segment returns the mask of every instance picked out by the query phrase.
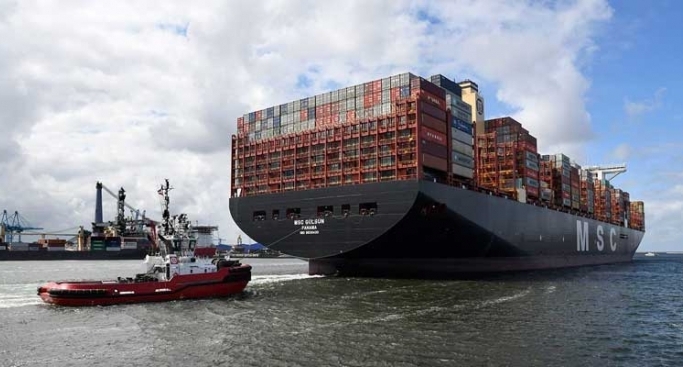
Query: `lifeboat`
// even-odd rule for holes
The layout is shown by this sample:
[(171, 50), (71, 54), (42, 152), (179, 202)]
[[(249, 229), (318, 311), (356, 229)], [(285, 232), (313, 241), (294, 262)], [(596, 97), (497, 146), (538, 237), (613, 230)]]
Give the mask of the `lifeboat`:
[(228, 258), (200, 258), (193, 256), (182, 256), (172, 254), (165, 256), (146, 256), (144, 261), (147, 271), (132, 278), (118, 278), (114, 280), (88, 281), (70, 281), (50, 282), (39, 287), (37, 293), (45, 303), (63, 306), (98, 306), (150, 302), (161, 302), (178, 300), (223, 297), (243, 292), (251, 278), (251, 266)]

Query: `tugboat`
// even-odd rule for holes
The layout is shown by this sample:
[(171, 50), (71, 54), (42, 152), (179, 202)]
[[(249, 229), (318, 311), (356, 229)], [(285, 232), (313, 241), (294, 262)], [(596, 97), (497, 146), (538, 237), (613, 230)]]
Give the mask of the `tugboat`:
[(99, 306), (129, 303), (158, 302), (187, 299), (222, 297), (243, 292), (251, 278), (251, 266), (229, 258), (195, 256), (194, 251), (197, 239), (193, 237), (190, 225), (185, 214), (171, 216), (168, 209), (170, 185), (167, 179), (158, 192), (163, 196), (163, 220), (160, 233), (156, 234), (156, 225), (152, 224), (152, 230), (159, 253), (153, 256), (147, 255), (144, 260), (147, 271), (132, 278), (118, 278), (114, 280), (88, 281), (72, 281), (50, 282), (38, 288), (37, 293), (44, 302), (64, 306)]

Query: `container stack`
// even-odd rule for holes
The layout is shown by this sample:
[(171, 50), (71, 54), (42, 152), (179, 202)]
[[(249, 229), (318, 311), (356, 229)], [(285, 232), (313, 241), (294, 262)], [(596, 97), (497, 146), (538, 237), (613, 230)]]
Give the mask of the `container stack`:
[(541, 201), (547, 203), (554, 203), (554, 193), (552, 184), (553, 182), (553, 167), (549, 157), (551, 156), (543, 155), (539, 166), (540, 170), (539, 174), (539, 178), (541, 190), (540, 197)]
[(408, 99), (415, 90), (411, 88), (411, 80), (421, 79), (410, 73), (406, 73), (344, 88), (256, 111), (245, 114), (237, 120), (238, 135), (243, 136), (251, 143), (285, 134), (308, 131), (316, 128), (339, 124), (352, 123), (360, 119), (370, 119), (390, 114), (394, 110), (396, 101)]
[(37, 242), (34, 242), (29, 244), (29, 251), (40, 251), (46, 248), (41, 244)]
[[(572, 208), (572, 190), (571, 171), (572, 169), (569, 157), (563, 154), (556, 154), (552, 155), (543, 155), (542, 158), (543, 164), (545, 168), (544, 177), (553, 193), (554, 203), (557, 207)], [(550, 175), (549, 177), (547, 170), (550, 169)]]
[(610, 193), (611, 201), (611, 214), (612, 224), (623, 225), (628, 221), (628, 213), (630, 210), (630, 195), (626, 192), (620, 189), (614, 188), (609, 189)]
[(105, 251), (105, 237), (101, 237), (93, 236), (90, 240), (90, 250), (93, 251)]
[(477, 172), (477, 184), (483, 187), (502, 191), (514, 195), (518, 194), (518, 189), (524, 190), (527, 198), (538, 199), (540, 192), (539, 172), (540, 168), (535, 138), (518, 122), (510, 117), (485, 120), (485, 133), (476, 136)]
[[(238, 136), (233, 136), (231, 196), (242, 196), (373, 182), (422, 178), (448, 183), (452, 174), (453, 146), (450, 112), (444, 89), (420, 77), (405, 73), (246, 114), (238, 120)], [(464, 168), (472, 169), (473, 161), (466, 160), (466, 154), (472, 155), (472, 150), (457, 144), (466, 144), (455, 139), (457, 152), (466, 151), (455, 174), (467, 178), (472, 175)], [(464, 107), (456, 98), (452, 98), (455, 107)], [(464, 118), (470, 116), (461, 111)], [(459, 127), (468, 131), (466, 126)]]
[(29, 245), (28, 243), (20, 242), (11, 242), (8, 247), (10, 251), (29, 251)]
[(581, 194), (580, 185), (580, 171), (581, 167), (575, 163), (571, 163), (570, 174), (571, 196), (571, 208), (574, 210), (580, 210), (580, 192)]
[(431, 82), (444, 90), (446, 106), (450, 122), (451, 168), (451, 173), (457, 178), (472, 179), (474, 176), (474, 169), (475, 167), (474, 160), (472, 114), (472, 106), (462, 101), (461, 88), (458, 84), (440, 74), (438, 74), (430, 77)]
[(113, 252), (120, 251), (121, 249), (121, 238), (119, 237), (106, 237), (104, 243), (105, 241), (105, 247), (107, 252)]
[(644, 202), (640, 201), (635, 201), (630, 203), (630, 219), (629, 224), (630, 228), (636, 229), (643, 230), (645, 229), (644, 216)]
[(138, 248), (138, 244), (136, 239), (134, 238), (123, 238), (121, 244), (120, 249), (123, 250), (137, 250)]
[[(411, 82), (411, 90), (418, 91), (418, 107), (421, 113), (418, 117), (420, 126), (419, 133), (419, 146), (420, 156), (425, 174), (432, 177), (437, 180), (443, 177), (442, 172), (448, 172), (449, 150), (448, 148), (449, 142), (448, 136), (450, 124), (448, 122), (448, 116), (444, 89), (443, 89), (424, 79), (413, 79)], [(433, 169), (439, 171), (434, 173)]]
[(595, 196), (594, 175), (592, 172), (585, 170), (580, 170), (581, 182), (580, 207), (581, 211), (586, 213), (593, 214), (595, 211)]
[(52, 252), (54, 252), (65, 251), (65, 247), (67, 241), (62, 239), (40, 239), (39, 238), (38, 243), (45, 247), (46, 247), (47, 251)]
[(605, 222), (612, 222), (612, 212), (611, 208), (612, 204), (610, 186), (609, 182), (603, 179), (596, 179), (595, 182), (595, 215), (598, 220)]

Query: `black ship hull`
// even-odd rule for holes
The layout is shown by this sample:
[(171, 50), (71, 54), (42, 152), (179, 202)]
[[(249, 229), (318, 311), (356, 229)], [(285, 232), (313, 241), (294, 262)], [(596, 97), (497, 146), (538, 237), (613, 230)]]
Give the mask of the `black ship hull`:
[[(519, 202), (498, 196), (426, 181), (396, 181), (350, 186), (345, 186), (230, 199), (231, 214), (240, 228), (250, 237), (274, 250), (309, 261), (309, 274), (371, 275), (416, 277), (557, 268), (625, 262), (631, 261), (645, 232), (594, 220), (584, 216)], [(292, 209), (299, 209), (299, 217), (286, 215)], [(332, 207), (332, 212), (325, 215), (321, 210)], [(350, 208), (348, 215), (342, 214), (342, 208)], [(361, 208), (376, 207), (373, 213)], [(273, 210), (278, 212), (277, 218), (273, 218)]]
[(0, 261), (39, 261), (62, 260), (143, 260), (147, 254), (147, 250), (143, 249), (112, 251), (7, 251), (0, 251)]

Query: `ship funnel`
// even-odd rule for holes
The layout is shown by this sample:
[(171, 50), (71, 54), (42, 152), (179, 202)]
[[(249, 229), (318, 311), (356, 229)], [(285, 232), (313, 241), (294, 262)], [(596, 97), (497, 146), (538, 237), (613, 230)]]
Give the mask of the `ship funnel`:
[(95, 223), (102, 223), (103, 221), (102, 199), (102, 184), (101, 182), (97, 182), (96, 187), (96, 198), (95, 219)]

